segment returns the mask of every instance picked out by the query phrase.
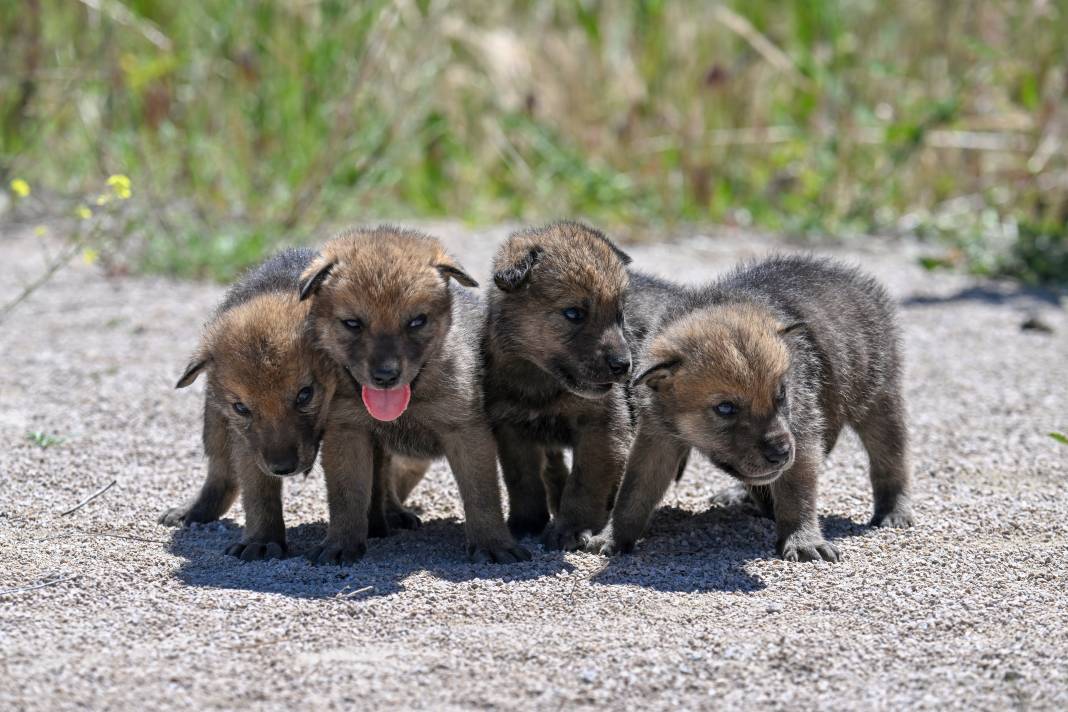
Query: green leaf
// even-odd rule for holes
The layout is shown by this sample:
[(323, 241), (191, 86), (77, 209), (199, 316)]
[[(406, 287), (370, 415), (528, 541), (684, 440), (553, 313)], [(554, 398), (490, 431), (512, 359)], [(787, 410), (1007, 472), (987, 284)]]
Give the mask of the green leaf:
[(1057, 432), (1050, 432), (1049, 436), (1061, 444), (1068, 445), (1068, 436), (1063, 433)]

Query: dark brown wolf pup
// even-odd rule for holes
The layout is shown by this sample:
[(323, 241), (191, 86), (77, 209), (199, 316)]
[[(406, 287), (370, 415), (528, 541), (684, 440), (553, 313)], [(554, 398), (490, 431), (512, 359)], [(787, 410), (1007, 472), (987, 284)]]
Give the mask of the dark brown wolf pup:
[[(494, 262), (495, 289), (491, 289), (483, 351), (485, 369), (485, 407), (493, 425), (510, 504), (509, 527), (516, 536), (543, 533), (542, 542), (550, 548), (577, 548), (582, 531), (604, 527), (624, 466), (633, 431), (627, 388), (631, 372), (631, 342), (643, 338), (644, 324), (656, 317), (658, 295), (668, 287), (655, 279), (628, 271), (629, 257), (599, 231), (575, 222), (561, 222), (513, 234), (499, 249)], [(569, 475), (561, 451), (571, 448), (574, 464)]]
[(452, 469), (463, 501), (469, 556), (476, 561), (512, 562), (530, 559), (530, 553), (516, 544), (504, 524), (493, 437), (483, 409), (479, 348), (484, 311), (477, 294), (460, 286), (478, 286), (431, 236), (391, 227), (350, 230), (329, 241), (305, 273), (300, 294), (312, 304), (311, 316), (318, 346), (349, 375), (339, 383), (323, 445), (323, 465), (327, 481), (330, 523), (326, 539), (309, 556), (319, 563), (345, 562), (360, 558), (366, 547), (368, 512), (381, 474), (398, 456), (419, 458), (446, 457)]
[(872, 525), (902, 527), (913, 524), (899, 340), (893, 304), (873, 278), (829, 260), (804, 257), (778, 257), (743, 268), (702, 290), (680, 294), (650, 340), (637, 377), (641, 402), (638, 432), (608, 527), (587, 541), (587, 549), (605, 554), (629, 551), (642, 534), (651, 515), (677, 471), (677, 465), (694, 447), (744, 486), (755, 503), (776, 520), (778, 551), (785, 560), (839, 560), (839, 550), (823, 538), (817, 519), (817, 480), (824, 460), (846, 424), (857, 431), (868, 453), (875, 505)]

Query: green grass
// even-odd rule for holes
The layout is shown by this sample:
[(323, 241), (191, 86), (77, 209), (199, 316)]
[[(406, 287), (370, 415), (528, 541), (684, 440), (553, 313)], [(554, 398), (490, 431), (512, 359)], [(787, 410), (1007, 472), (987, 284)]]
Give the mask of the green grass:
[(506, 2), (443, 0), (349, 2), (108, 0), (99, 13), (78, 2), (28, 0), (0, 5), (0, 180), (24, 177), (42, 194), (73, 196), (89, 193), (114, 172), (132, 177), (131, 234), (111, 255), (141, 269), (225, 279), (281, 242), (310, 241), (340, 222), (444, 215), (477, 222), (579, 215), (613, 228), (714, 221), (806, 235), (918, 234), (948, 248), (935, 261), (1036, 282), (1068, 282), (1068, 165), (1061, 126), (1067, 113), (1068, 0), (1014, 3), (736, 0), (722, 4), (689, 0)]
[(63, 444), (63, 438), (40, 431), (33, 431), (26, 434), (27, 440), (41, 449), (47, 449), (55, 445)]

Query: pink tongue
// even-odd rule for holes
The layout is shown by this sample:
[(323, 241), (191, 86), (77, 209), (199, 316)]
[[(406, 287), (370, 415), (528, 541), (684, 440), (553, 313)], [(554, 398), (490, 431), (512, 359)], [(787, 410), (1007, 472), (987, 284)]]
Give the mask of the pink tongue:
[(392, 421), (400, 417), (408, 406), (411, 393), (411, 385), (390, 389), (375, 389), (368, 386), (362, 386), (362, 400), (371, 416), (380, 421)]

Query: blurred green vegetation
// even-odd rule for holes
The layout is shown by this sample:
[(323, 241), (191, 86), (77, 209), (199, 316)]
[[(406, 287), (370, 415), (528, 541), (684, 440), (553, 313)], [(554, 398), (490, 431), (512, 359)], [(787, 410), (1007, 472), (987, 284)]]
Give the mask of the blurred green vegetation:
[(845, 0), (699, 2), (576, 0), (496, 2), (489, 0), (258, 1), (202, 0), (6, 0), (0, 8), (0, 178), (21, 177), (60, 196), (76, 196), (115, 172), (132, 177), (141, 238), (126, 250), (138, 267), (225, 279), (280, 241), (309, 239), (336, 222), (444, 215), (479, 222), (578, 215), (614, 228), (713, 221), (805, 235), (920, 234), (948, 247), (931, 265), (960, 263), (985, 274), (1008, 274), (1033, 282), (1068, 282), (1068, 0), (892, 2)]

